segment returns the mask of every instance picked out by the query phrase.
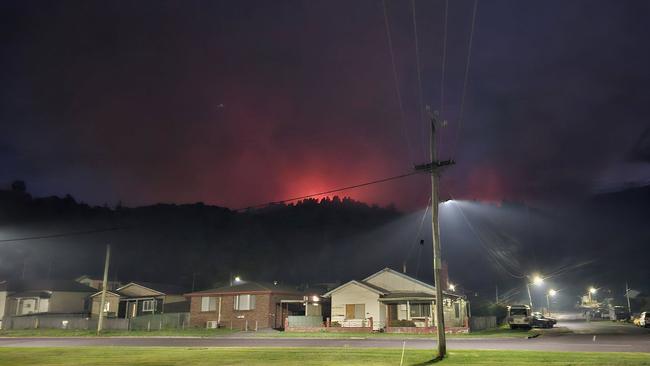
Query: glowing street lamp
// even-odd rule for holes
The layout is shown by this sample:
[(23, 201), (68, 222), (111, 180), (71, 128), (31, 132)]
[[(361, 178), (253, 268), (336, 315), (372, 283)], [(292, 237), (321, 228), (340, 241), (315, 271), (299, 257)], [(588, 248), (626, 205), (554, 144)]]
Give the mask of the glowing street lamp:
[(532, 311), (533, 307), (532, 298), (530, 290), (530, 284), (532, 284), (536, 286), (540, 286), (544, 283), (544, 279), (539, 275), (534, 275), (532, 278), (532, 282), (527, 281), (526, 286), (529, 299), (529, 305)]
[(450, 291), (454, 292), (456, 287), (454, 284), (449, 284), (449, 291)]
[(550, 289), (546, 295), (547, 303), (547, 311), (549, 316), (551, 315), (550, 306), (550, 297), (553, 297), (557, 295), (557, 291), (553, 289)]
[(590, 305), (591, 305), (592, 301), (593, 303), (592, 295), (596, 294), (597, 290), (596, 288), (592, 287), (591, 286), (588, 290), (588, 297)]

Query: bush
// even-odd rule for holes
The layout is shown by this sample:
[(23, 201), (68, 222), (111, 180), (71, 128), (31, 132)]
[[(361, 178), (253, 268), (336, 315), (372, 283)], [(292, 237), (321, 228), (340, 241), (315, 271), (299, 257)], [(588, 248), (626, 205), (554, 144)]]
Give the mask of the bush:
[(340, 322), (336, 321), (332, 322), (331, 322), (330, 326), (333, 327), (341, 327), (341, 326)]
[(416, 327), (415, 323), (413, 321), (407, 320), (392, 320), (389, 322), (389, 326), (394, 327)]

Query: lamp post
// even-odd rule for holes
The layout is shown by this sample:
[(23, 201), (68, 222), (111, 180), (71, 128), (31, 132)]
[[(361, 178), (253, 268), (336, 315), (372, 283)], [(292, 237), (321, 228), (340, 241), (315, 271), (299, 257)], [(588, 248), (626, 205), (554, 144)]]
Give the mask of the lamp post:
[(592, 294), (595, 294), (597, 291), (597, 289), (593, 287), (590, 287), (588, 291), (588, 295), (589, 305), (591, 306), (593, 301)]
[(533, 284), (537, 286), (539, 286), (543, 284), (544, 280), (540, 275), (534, 275), (531, 283), (527, 281), (526, 286), (529, 299), (529, 305), (532, 311), (533, 307), (532, 296), (531, 297), (530, 285)]
[(550, 305), (550, 297), (554, 297), (557, 293), (557, 291), (553, 289), (550, 289), (546, 295), (547, 303), (547, 308), (548, 316), (551, 316)]

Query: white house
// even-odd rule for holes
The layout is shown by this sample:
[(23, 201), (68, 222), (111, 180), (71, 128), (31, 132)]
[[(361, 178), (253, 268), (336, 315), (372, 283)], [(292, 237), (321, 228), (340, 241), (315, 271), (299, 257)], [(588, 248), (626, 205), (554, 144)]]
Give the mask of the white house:
[[(389, 268), (386, 268), (360, 281), (352, 280), (330, 291), (322, 296), (331, 298), (331, 323), (337, 322), (344, 327), (354, 327), (367, 326), (369, 319), (373, 319), (373, 329), (377, 330), (390, 326), (394, 326), (401, 320), (411, 321), (418, 327), (429, 327), (435, 325), (435, 312), (433, 308), (436, 299), (435, 287)], [(467, 302), (463, 296), (448, 292), (444, 292), (444, 310), (446, 327), (465, 327), (467, 323)]]

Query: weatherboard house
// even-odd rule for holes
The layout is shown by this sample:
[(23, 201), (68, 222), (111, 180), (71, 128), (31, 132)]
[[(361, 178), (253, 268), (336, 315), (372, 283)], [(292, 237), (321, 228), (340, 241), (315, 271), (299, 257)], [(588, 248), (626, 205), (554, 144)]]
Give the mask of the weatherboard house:
[[(435, 331), (435, 315), (434, 306), (436, 299), (436, 288), (431, 285), (389, 268), (384, 269), (361, 280), (352, 280), (326, 293), (322, 296), (331, 298), (331, 323), (343, 327), (366, 327), (372, 324), (372, 330), (402, 331), (426, 333)], [(461, 332), (468, 330), (468, 303), (463, 296), (450, 292), (444, 292), (443, 307), (446, 331)], [(405, 323), (411, 327), (404, 327)]]
[[(154, 314), (187, 312), (189, 308), (189, 303), (183, 295), (183, 289), (175, 285), (144, 282), (131, 282), (114, 290), (107, 290), (104, 308), (104, 315), (109, 317), (132, 318), (143, 315), (149, 315)], [(94, 317), (99, 315), (101, 304), (101, 298), (102, 290), (91, 295), (91, 315)]]

